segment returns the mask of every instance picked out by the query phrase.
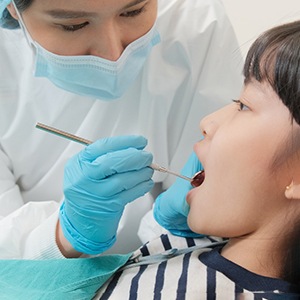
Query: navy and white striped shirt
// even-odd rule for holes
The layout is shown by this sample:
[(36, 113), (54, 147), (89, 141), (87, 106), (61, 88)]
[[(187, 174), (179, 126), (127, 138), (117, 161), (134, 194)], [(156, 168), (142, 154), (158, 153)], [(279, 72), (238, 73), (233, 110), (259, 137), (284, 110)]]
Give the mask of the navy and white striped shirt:
[[(134, 253), (134, 257), (140, 257), (147, 260), (141, 265), (133, 265), (118, 272), (100, 289), (95, 299), (113, 299), (122, 300), (128, 299), (132, 300), (139, 299), (144, 300), (153, 299), (158, 300), (162, 299), (171, 300), (176, 299), (180, 300), (187, 299), (227, 300), (234, 299), (241, 300), (256, 299), (300, 299), (299, 294), (299, 289), (296, 293), (296, 288), (284, 281), (266, 277), (255, 274), (231, 262), (220, 255), (220, 246), (212, 247), (206, 247), (214, 241), (208, 238), (196, 239), (175, 237), (171, 235), (163, 235), (158, 239), (150, 242)], [(160, 260), (163, 256), (158, 255), (158, 260), (156, 263), (157, 255), (171, 249), (185, 249), (193, 246), (193, 251), (187, 251), (180, 255), (176, 255), (171, 258), (164, 260)]]

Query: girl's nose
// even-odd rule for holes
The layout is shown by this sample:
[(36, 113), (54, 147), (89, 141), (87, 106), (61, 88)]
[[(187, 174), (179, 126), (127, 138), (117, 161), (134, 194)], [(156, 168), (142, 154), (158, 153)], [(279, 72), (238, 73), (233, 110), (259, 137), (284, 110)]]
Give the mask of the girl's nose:
[(217, 125), (215, 121), (211, 118), (211, 115), (209, 115), (207, 116), (201, 120), (200, 124), (200, 128), (203, 136), (206, 137), (212, 136), (215, 132), (217, 129)]
[(231, 104), (226, 106), (203, 118), (200, 123), (200, 129), (202, 133), (203, 136), (206, 137), (213, 136), (218, 129), (228, 117), (228, 116), (232, 111), (233, 106)]

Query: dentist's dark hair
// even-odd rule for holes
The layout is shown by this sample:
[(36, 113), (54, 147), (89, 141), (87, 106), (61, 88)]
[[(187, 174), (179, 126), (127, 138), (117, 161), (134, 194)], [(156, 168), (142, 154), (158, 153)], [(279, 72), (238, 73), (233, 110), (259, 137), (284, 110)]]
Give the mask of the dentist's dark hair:
[[(291, 120), (295, 120), (300, 126), (300, 21), (297, 21), (275, 27), (263, 33), (252, 45), (247, 55), (244, 67), (245, 84), (252, 80), (256, 80), (260, 82), (268, 82), (290, 112), (291, 116)], [(286, 228), (291, 228), (290, 234), (286, 238), (285, 244), (283, 245), (285, 252), (281, 277), (285, 280), (300, 286), (300, 215), (299, 221), (293, 224), (287, 220)], [(300, 140), (300, 136), (296, 136), (297, 142), (292, 145), (299, 148)], [(298, 148), (293, 150), (299, 151)]]
[(33, 2), (33, 0), (14, 0), (15, 3), (19, 11), (22, 12), (30, 6)]

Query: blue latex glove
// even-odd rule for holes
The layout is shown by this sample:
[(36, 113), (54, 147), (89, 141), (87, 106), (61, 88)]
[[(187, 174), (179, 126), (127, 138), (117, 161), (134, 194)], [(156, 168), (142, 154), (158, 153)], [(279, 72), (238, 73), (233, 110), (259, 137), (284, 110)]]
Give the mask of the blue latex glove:
[[(189, 190), (193, 188), (191, 184), (186, 180), (179, 178), (177, 178), (174, 184), (167, 190), (158, 196), (155, 201), (154, 210), (154, 217), (158, 223), (173, 234), (175, 235), (187, 237), (199, 237), (204, 236), (191, 231), (187, 223), (187, 216), (189, 212), (189, 206), (186, 201), (186, 196)], [(193, 177), (195, 173), (203, 169), (203, 168), (195, 153), (193, 152), (183, 169), (182, 168), (181, 174), (189, 177)]]
[(64, 177), (64, 192), (65, 198), (60, 210), (60, 223), (64, 234), (67, 239), (77, 251), (89, 254), (97, 254), (103, 252), (112, 246), (115, 241), (118, 224), (123, 212), (125, 205), (137, 198), (142, 196), (152, 188), (154, 184), (151, 178), (153, 174), (153, 170), (149, 166), (152, 161), (153, 155), (143, 150), (148, 141), (142, 136), (123, 136), (98, 140), (94, 143), (88, 146), (82, 151), (69, 160), (65, 168)]

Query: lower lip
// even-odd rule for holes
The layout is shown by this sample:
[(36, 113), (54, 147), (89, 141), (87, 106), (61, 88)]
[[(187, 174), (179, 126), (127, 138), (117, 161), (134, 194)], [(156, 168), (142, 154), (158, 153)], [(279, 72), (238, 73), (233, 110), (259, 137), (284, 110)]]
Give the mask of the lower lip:
[(205, 179), (205, 171), (203, 170), (201, 171), (199, 171), (195, 176), (197, 177), (197, 181), (196, 179), (195, 184), (192, 184), (193, 188), (187, 193), (186, 198), (187, 203), (190, 205), (191, 199), (193, 197), (192, 195), (195, 191), (196, 193), (197, 188), (201, 186), (203, 183)]
[(198, 188), (194, 188), (192, 189), (187, 193), (186, 197), (186, 201), (190, 206), (191, 200), (193, 197), (193, 193), (197, 191), (195, 190)]

